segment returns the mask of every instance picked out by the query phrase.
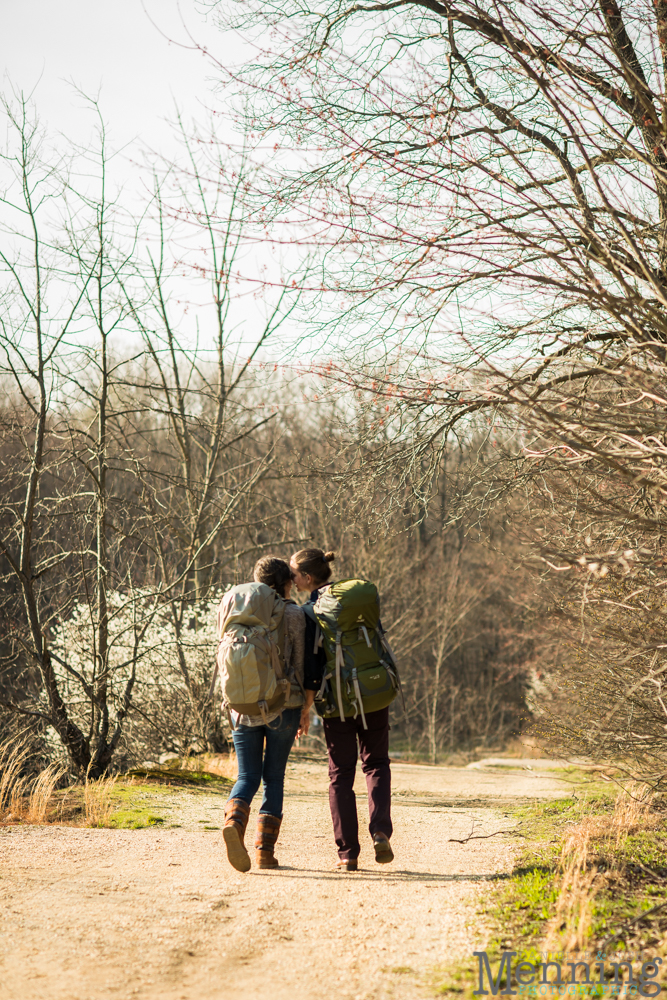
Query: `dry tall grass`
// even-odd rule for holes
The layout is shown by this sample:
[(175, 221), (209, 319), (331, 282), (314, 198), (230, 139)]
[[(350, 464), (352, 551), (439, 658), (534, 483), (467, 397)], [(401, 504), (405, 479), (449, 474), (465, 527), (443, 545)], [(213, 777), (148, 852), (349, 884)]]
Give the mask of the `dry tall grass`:
[(39, 824), (44, 822), (49, 804), (58, 783), (67, 771), (67, 767), (59, 762), (53, 762), (44, 769), (41, 773), (32, 783), (29, 794), (28, 805), (24, 818), (28, 823)]
[(114, 809), (112, 798), (117, 776), (112, 776), (95, 780), (86, 780), (84, 787), (84, 803), (85, 825), (91, 827), (105, 827), (109, 818)]
[(8, 741), (0, 747), (0, 817), (8, 811), (13, 814), (13, 810), (17, 803), (17, 786), (22, 789), (24, 782), (21, 773), (29, 756), (29, 749), (24, 741)]
[[(628, 837), (657, 823), (659, 819), (649, 814), (652, 796), (648, 795), (646, 788), (641, 787), (622, 792), (618, 797), (611, 817), (589, 816), (572, 829), (562, 845), (560, 860), (561, 879), (556, 914), (548, 930), (544, 945), (545, 951), (570, 953), (585, 951), (592, 922), (595, 898), (614, 874), (613, 859)], [(600, 855), (605, 856), (605, 871), (599, 870)]]
[(219, 755), (208, 758), (205, 763), (204, 768), (207, 772), (235, 781), (238, 775), (238, 766), (236, 754), (232, 752), (228, 755)]
[(48, 765), (38, 776), (22, 774), (30, 755), (30, 748), (27, 742), (19, 739), (8, 741), (0, 747), (0, 818), (8, 821), (17, 820), (33, 824), (43, 823), (57, 783), (68, 769), (58, 761)]

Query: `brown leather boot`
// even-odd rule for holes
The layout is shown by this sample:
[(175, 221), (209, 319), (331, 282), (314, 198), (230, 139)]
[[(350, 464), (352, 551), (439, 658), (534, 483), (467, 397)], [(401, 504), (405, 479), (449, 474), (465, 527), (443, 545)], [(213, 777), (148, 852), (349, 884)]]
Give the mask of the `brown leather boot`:
[(237, 871), (246, 872), (251, 869), (251, 861), (244, 844), (244, 837), (250, 813), (250, 806), (243, 800), (236, 798), (228, 800), (225, 806), (223, 836), (226, 846), (228, 859), (230, 863)]
[(274, 855), (274, 849), (278, 836), (282, 820), (278, 817), (260, 813), (258, 817), (257, 831), (255, 842), (257, 867), (261, 869), (271, 869), (276, 868), (280, 865)]
[(375, 853), (375, 859), (377, 863), (383, 864), (393, 862), (394, 856), (389, 840), (385, 834), (379, 833), (373, 834), (373, 841)]
[(358, 872), (358, 863), (357, 859), (340, 859), (335, 866), (334, 871), (347, 872)]

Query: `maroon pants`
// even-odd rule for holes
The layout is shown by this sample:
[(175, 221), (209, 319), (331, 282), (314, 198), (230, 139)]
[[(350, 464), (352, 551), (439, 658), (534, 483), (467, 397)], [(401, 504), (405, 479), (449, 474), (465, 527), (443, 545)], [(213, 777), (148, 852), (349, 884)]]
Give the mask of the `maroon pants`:
[(329, 757), (329, 775), (330, 779), (329, 798), (335, 837), (340, 859), (357, 859), (360, 852), (356, 798), (353, 788), (357, 761), (357, 738), (359, 742), (362, 767), (367, 783), (370, 818), (369, 829), (371, 836), (380, 832), (390, 838), (392, 834), (391, 809), (391, 777), (388, 750), (389, 724), (389, 708), (365, 715), (368, 728), (364, 730), (361, 718), (346, 718), (344, 722), (338, 718), (324, 719), (324, 729)]

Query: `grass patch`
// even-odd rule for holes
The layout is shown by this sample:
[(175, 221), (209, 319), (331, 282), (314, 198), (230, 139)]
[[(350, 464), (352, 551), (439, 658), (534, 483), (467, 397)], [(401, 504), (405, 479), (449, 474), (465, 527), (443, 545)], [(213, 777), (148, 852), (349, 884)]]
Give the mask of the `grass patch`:
[(138, 829), (161, 826), (167, 821), (162, 814), (169, 809), (164, 800), (171, 793), (169, 784), (140, 783), (134, 778), (116, 784), (113, 797), (113, 810), (106, 825), (110, 828), (123, 829)]
[[(5, 781), (0, 783), (0, 822), (19, 823), (26, 822), (109, 828), (138, 829), (162, 825), (166, 820), (160, 815), (159, 800), (176, 788), (192, 792), (203, 791), (227, 797), (234, 780), (220, 771), (234, 772), (236, 760), (225, 758), (186, 760), (182, 766), (173, 766), (135, 769), (122, 776), (111, 776), (94, 781), (90, 780), (64, 789), (55, 788), (63, 770), (56, 765), (47, 769), (34, 779), (9, 780), (24, 762), (21, 746), (6, 766), (0, 746), (0, 776)], [(203, 768), (213, 766), (214, 773)]]
[(164, 824), (164, 819), (146, 808), (135, 808), (133, 809), (118, 809), (114, 811), (105, 823), (106, 828), (121, 829), (140, 829)]
[(490, 943), (489, 949), (498, 954), (507, 948), (517, 946), (525, 951), (538, 938), (546, 921), (552, 916), (558, 896), (558, 887), (555, 872), (549, 866), (543, 865), (538, 866), (531, 865), (514, 871), (512, 878), (496, 889), (494, 902), (487, 912), (497, 926), (496, 934)]
[[(561, 955), (564, 982), (570, 975), (566, 962), (582, 959), (594, 963), (598, 952), (606, 953), (608, 971), (612, 961), (621, 962), (630, 952), (636, 973), (643, 962), (667, 955), (667, 804), (659, 798), (642, 797), (637, 789), (631, 794), (614, 795), (610, 787), (590, 780), (582, 784), (587, 793), (549, 802), (541, 802), (512, 812), (525, 845), (509, 878), (491, 884), (478, 919), (489, 928), (487, 954), (495, 976), (503, 951), (515, 951), (514, 966), (523, 960), (534, 964)], [(478, 987), (478, 962), (472, 955), (469, 961), (436, 969), (424, 981), (433, 995), (471, 998)], [(599, 972), (592, 967), (591, 976), (597, 980)], [(627, 969), (619, 973), (627, 979)]]
[(139, 783), (135, 780), (128, 782), (122, 779), (110, 781), (103, 779), (104, 787), (96, 788), (94, 783), (73, 786), (55, 793), (49, 811), (47, 822), (79, 826), (89, 826), (94, 828), (137, 829), (160, 825), (166, 821), (161, 814), (166, 807), (161, 800), (170, 795), (170, 789), (166, 786)]

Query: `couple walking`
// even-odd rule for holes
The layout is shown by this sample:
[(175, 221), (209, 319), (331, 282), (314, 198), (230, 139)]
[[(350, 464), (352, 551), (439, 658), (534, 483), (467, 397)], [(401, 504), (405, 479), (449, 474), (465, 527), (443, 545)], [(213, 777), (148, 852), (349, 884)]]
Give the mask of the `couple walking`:
[[(386, 660), (393, 658), (374, 610), (377, 605), (377, 590), (366, 581), (344, 581), (330, 585), (332, 554), (315, 548), (298, 551), (288, 562), (268, 556), (259, 560), (254, 569), (254, 581), (272, 589), (281, 599), (282, 627), (274, 661), (279, 652), (284, 696), (281, 707), (272, 709), (272, 701), (259, 701), (259, 715), (232, 710), (233, 738), (238, 764), (238, 777), (225, 808), (224, 838), (229, 861), (236, 870), (247, 871), (251, 865), (244, 841), (253, 796), (264, 783), (255, 842), (257, 867), (270, 869), (279, 866), (274, 851), (282, 820), (284, 780), (287, 760), (296, 736), (308, 735), (311, 708), (317, 697), (318, 711), (322, 714), (329, 759), (329, 801), (339, 859), (336, 870), (356, 872), (360, 848), (354, 782), (357, 759), (357, 739), (368, 790), (371, 835), (378, 863), (392, 862), (390, 801), (391, 781), (388, 747), (388, 703), (396, 692), (387, 690), (387, 671), (395, 677)], [(218, 618), (222, 644), (227, 622), (235, 620), (233, 607), (223, 599)], [(309, 600), (301, 607), (291, 600), (292, 587), (309, 594)], [(368, 602), (369, 593), (376, 596), (367, 606), (359, 603), (359, 595)], [(248, 591), (253, 585), (241, 585), (236, 591)], [(274, 703), (281, 704), (279, 694), (273, 695)]]

